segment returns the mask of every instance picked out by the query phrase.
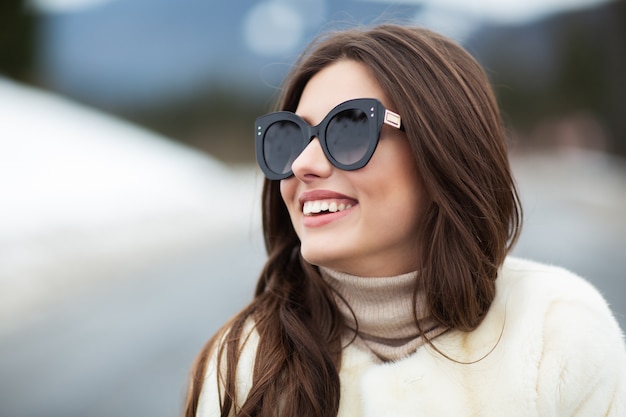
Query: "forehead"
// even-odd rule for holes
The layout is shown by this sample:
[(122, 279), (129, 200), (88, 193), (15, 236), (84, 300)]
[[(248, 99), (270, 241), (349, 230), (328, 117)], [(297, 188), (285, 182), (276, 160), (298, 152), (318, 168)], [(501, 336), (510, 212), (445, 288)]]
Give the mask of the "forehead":
[(300, 98), (296, 113), (312, 124), (318, 124), (329, 111), (339, 104), (354, 98), (378, 98), (385, 106), (389, 104), (380, 86), (368, 67), (361, 63), (351, 60), (341, 60), (327, 66), (313, 76), (306, 85)]

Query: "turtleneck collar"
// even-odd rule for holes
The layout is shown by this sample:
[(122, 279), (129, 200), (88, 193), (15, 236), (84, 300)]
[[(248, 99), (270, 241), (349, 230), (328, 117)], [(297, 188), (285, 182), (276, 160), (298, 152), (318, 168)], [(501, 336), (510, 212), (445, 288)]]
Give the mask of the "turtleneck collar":
[[(411, 354), (424, 343), (415, 321), (414, 299), (413, 294), (418, 273), (414, 272), (390, 277), (359, 277), (321, 267), (320, 270), (324, 278), (334, 289), (337, 304), (346, 324), (350, 339), (356, 333), (356, 343), (371, 351), (382, 361), (398, 360)], [(420, 325), (431, 340), (445, 330), (427, 315), (423, 294), (418, 293), (416, 311)]]

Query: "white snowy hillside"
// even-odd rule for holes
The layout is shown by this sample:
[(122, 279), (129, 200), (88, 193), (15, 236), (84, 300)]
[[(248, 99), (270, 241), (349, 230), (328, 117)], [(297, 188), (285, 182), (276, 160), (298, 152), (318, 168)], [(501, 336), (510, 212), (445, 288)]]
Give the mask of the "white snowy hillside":
[(219, 162), (167, 139), (55, 96), (0, 78), (0, 322), (10, 321), (12, 315), (40, 301), (56, 291), (67, 291), (84, 281), (106, 278), (120, 271), (175, 255), (178, 251), (210, 245), (235, 233), (257, 232), (259, 177), (253, 169), (232, 170)]

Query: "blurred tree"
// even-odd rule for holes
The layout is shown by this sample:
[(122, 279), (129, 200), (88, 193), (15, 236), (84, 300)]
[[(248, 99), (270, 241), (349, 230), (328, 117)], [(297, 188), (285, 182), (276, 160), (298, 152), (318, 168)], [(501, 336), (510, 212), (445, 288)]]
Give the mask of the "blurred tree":
[(610, 149), (626, 157), (626, 120), (623, 115), (626, 108), (626, 1), (614, 2), (594, 13), (573, 13), (564, 15), (560, 22), (560, 47), (562, 54), (559, 76), (548, 93), (552, 96), (560, 98), (561, 109), (566, 112), (574, 112), (579, 109), (590, 111), (606, 126), (610, 136)]
[(598, 7), (559, 14), (531, 24), (512, 27), (505, 26), (488, 28), (472, 45), (483, 64), (488, 68), (508, 124), (522, 134), (522, 138), (528, 137), (537, 126), (550, 119), (557, 120), (577, 115), (585, 114), (597, 120), (606, 130), (607, 150), (626, 156), (626, 67), (626, 1), (613, 1)]
[(33, 81), (34, 77), (35, 54), (36, 48), (36, 15), (27, 8), (26, 1), (18, 0), (2, 0), (0, 3), (0, 73), (6, 76), (22, 81)]
[(149, 108), (137, 108), (117, 113), (122, 117), (198, 149), (228, 163), (250, 163), (254, 161), (254, 139), (253, 126), (255, 117), (271, 110), (272, 94), (254, 93), (235, 85), (215, 83), (198, 89), (195, 95), (185, 97), (181, 100), (165, 100)]
[(608, 109), (607, 111), (612, 128), (616, 136), (616, 151), (626, 157), (626, 44), (626, 2), (622, 0), (614, 2), (614, 19), (616, 23), (608, 28), (609, 34), (608, 54), (610, 57), (611, 64), (607, 70), (607, 78), (613, 81), (609, 85), (608, 99)]

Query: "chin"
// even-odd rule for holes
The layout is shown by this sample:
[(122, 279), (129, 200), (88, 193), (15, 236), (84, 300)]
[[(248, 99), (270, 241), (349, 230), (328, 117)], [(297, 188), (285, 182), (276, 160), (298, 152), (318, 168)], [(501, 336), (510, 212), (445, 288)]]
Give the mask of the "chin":
[(306, 247), (302, 247), (301, 250), (302, 257), (310, 264), (322, 267), (326, 267), (332, 269), (336, 269), (341, 262), (336, 256), (329, 256), (329, 249), (324, 250), (314, 249), (307, 249)]

